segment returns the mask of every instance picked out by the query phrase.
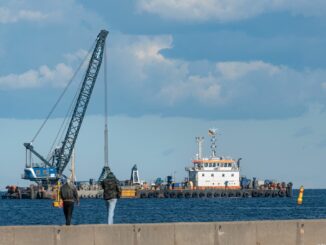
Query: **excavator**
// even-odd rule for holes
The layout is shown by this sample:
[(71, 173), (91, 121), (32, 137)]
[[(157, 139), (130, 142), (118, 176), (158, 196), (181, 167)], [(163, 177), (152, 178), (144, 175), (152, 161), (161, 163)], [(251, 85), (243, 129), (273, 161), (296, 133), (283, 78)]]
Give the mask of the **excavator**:
[[(29, 143), (24, 143), (26, 150), (26, 164), (22, 178), (28, 180), (36, 182), (38, 185), (47, 188), (48, 185), (55, 186), (59, 189), (58, 185), (60, 178), (65, 177), (63, 173), (67, 166), (71, 158), (73, 151), (89, 102), (101, 65), (103, 59), (105, 47), (105, 43), (108, 32), (107, 30), (101, 30), (96, 39), (94, 44), (90, 50), (93, 49), (87, 68), (85, 75), (80, 86), (79, 92), (76, 97), (67, 129), (64, 137), (60, 144), (54, 148), (47, 158), (43, 156), (33, 147), (33, 142), (35, 138)], [(34, 156), (41, 162), (38, 163), (33, 162)], [(41, 129), (44, 125), (44, 122), (41, 127)]]

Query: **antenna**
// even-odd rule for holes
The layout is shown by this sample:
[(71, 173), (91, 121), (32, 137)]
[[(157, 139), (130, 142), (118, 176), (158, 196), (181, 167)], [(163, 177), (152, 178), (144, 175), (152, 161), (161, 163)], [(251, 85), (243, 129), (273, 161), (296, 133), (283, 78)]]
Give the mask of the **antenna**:
[(211, 138), (211, 147), (210, 145), (211, 151), (211, 156), (212, 158), (217, 156), (216, 151), (216, 141), (217, 129), (209, 129), (208, 132), (208, 134)]
[(196, 137), (196, 141), (198, 146), (197, 161), (198, 160), (202, 158), (202, 146), (204, 139), (204, 137), (200, 136), (201, 137)]

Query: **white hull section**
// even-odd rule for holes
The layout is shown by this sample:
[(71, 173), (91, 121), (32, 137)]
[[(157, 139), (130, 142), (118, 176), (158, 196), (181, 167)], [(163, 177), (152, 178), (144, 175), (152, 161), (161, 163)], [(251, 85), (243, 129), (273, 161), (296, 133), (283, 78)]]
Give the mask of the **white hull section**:
[(236, 188), (240, 186), (240, 176), (239, 171), (189, 171), (189, 181), (193, 182), (194, 186), (201, 187), (223, 188), (227, 187), (232, 188)]

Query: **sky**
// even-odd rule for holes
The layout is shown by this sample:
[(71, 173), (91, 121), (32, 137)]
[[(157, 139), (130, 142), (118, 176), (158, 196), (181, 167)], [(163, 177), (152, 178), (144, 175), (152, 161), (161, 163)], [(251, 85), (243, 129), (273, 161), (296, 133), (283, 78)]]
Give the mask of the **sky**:
[[(20, 178), (25, 166), (25, 149), (22, 143), (31, 141), (63, 90), (87, 55), (101, 29), (109, 30), (106, 49), (107, 61), (109, 144), (109, 165), (120, 180), (129, 179), (132, 165), (137, 164), (141, 179), (151, 182), (158, 177), (164, 178), (168, 175), (175, 175), (178, 182), (188, 175), (184, 168), (189, 165), (197, 150), (195, 136), (205, 136), (205, 155), (209, 154), (209, 139), (207, 132), (209, 128), (218, 128), (218, 154), (241, 159), (241, 175), (253, 178), (292, 182), (297, 189), (302, 185), (306, 188), (325, 188), (326, 156), (325, 106), (326, 102), (326, 2), (321, 0), (183, 0), (127, 0), (123, 1), (105, 0), (92, 1), (80, 0), (2, 0), (0, 4), (0, 166), (0, 190), (10, 183), (26, 186), (31, 183)], [(78, 180), (98, 179), (104, 160), (104, 72), (101, 68), (76, 145), (76, 171)], [(38, 152), (47, 156), (83, 75), (81, 71), (46, 125), (33, 143)]]

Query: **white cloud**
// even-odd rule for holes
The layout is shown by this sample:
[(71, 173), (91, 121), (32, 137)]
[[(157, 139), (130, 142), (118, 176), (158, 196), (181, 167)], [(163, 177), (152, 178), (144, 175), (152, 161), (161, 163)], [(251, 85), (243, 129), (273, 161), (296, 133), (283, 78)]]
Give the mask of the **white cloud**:
[(93, 30), (97, 30), (106, 25), (97, 14), (90, 10), (84, 8), (82, 4), (75, 0), (58, 0), (54, 1), (48, 0), (35, 0), (31, 1), (27, 0), (10, 0), (0, 6), (0, 24), (20, 23), (31, 22), (37, 22), (43, 24), (57, 24), (65, 26), (63, 30), (70, 34), (76, 32), (81, 29), (85, 31)]
[(182, 81), (175, 81), (175, 83), (167, 84), (160, 89), (158, 98), (172, 106), (189, 98), (202, 104), (208, 105), (210, 104), (215, 105), (222, 102), (222, 99), (220, 95), (221, 87), (219, 83), (218, 78), (214, 77), (210, 74), (206, 76), (192, 76), (186, 73)]
[(242, 77), (248, 74), (253, 72), (262, 71), (266, 73), (267, 74), (272, 75), (281, 72), (281, 67), (275, 66), (271, 64), (266, 63), (262, 61), (251, 61), (249, 62), (220, 62), (216, 64), (217, 70), (221, 73), (224, 78), (229, 79), (237, 79)]
[(69, 53), (64, 55), (65, 61), (66, 59), (68, 63), (71, 63), (80, 62), (80, 60), (84, 60), (87, 55), (88, 55), (88, 51), (84, 50), (85, 49), (81, 49), (76, 52), (74, 53)]
[[(214, 108), (226, 111), (236, 108), (243, 111), (243, 113), (249, 112), (257, 115), (271, 111), (275, 114), (279, 113), (283, 115), (305, 110), (310, 103), (316, 103), (325, 104), (324, 99), (325, 94), (321, 87), (326, 87), (324, 83), (326, 74), (326, 70), (298, 70), (282, 65), (276, 65), (259, 60), (247, 61), (232, 61), (215, 63), (206, 61), (197, 66), (196, 62), (168, 58), (163, 55), (162, 51), (173, 47), (172, 36), (129, 36), (121, 35), (118, 39), (110, 41), (109, 72), (109, 78), (114, 87), (114, 91), (123, 91), (127, 103), (141, 103), (157, 110), (168, 108), (172, 110), (180, 108), (189, 102), (203, 109)], [(133, 102), (128, 102), (128, 98), (132, 98)]]
[[(216, 63), (207, 61), (190, 61), (174, 59), (165, 57), (162, 51), (173, 47), (173, 39), (170, 35), (154, 36), (131, 36), (119, 34), (111, 37), (108, 53), (108, 75), (110, 91), (113, 91), (110, 98), (117, 104), (131, 104), (139, 109), (133, 113), (147, 114), (146, 107), (151, 108), (152, 111), (168, 110), (172, 112), (176, 110), (182, 115), (182, 108), (190, 103), (202, 111), (213, 108), (227, 112), (237, 109), (242, 112), (257, 115), (269, 112), (284, 115), (306, 110), (308, 105), (314, 103), (325, 104), (325, 85), (326, 70), (297, 70), (281, 65), (276, 65), (259, 60), (243, 62), (236, 61), (220, 62)], [(10, 74), (0, 78), (0, 89), (20, 89), (33, 88), (45, 86), (60, 87), (64, 86), (71, 77), (76, 63), (87, 53), (83, 50), (79, 50), (74, 54), (65, 55), (67, 62), (59, 64), (52, 68), (45, 65), (35, 69), (29, 70), (21, 74)], [(121, 98), (123, 93), (123, 103)]]
[(159, 15), (163, 18), (186, 21), (200, 21), (215, 20), (223, 22), (241, 20), (250, 18), (264, 13), (276, 11), (288, 11), (294, 14), (300, 14), (310, 16), (318, 16), (325, 15), (326, 6), (326, 2), (321, 0), (314, 1), (304, 0), (293, 1), (289, 0), (187, 0), (183, 1), (175, 0), (139, 0), (137, 6), (138, 10), (141, 12), (146, 12)]
[(110, 60), (112, 60), (113, 66), (111, 70), (114, 82), (119, 80), (119, 85), (123, 87), (121, 90), (140, 95), (149, 103), (162, 104), (169, 106), (173, 106), (188, 99), (194, 100), (204, 104), (215, 104), (222, 101), (220, 94), (221, 88), (217, 76), (209, 73), (201, 75), (197, 74), (191, 74), (189, 67), (189, 61), (169, 59), (160, 54), (162, 50), (172, 48), (172, 36), (166, 36), (147, 37), (143, 36), (129, 38), (128, 36), (121, 37), (125, 42), (121, 41), (113, 42), (113, 46), (110, 49)]
[(39, 11), (24, 9), (16, 10), (12, 10), (8, 8), (4, 7), (0, 7), (0, 23), (4, 24), (8, 23), (12, 23), (20, 21), (43, 21), (48, 18), (48, 15), (43, 13)]
[(55, 87), (60, 87), (65, 86), (73, 74), (72, 68), (62, 63), (58, 64), (52, 69), (45, 65), (40, 66), (37, 70), (29, 70), (21, 74), (11, 74), (4, 76), (0, 77), (0, 89), (18, 89), (35, 88), (44, 86), (49, 85)]
[[(174, 65), (173, 61), (166, 59), (160, 52), (163, 50), (172, 48), (172, 37), (167, 35), (148, 37), (150, 36), (139, 36), (117, 35), (111, 38), (108, 51), (109, 55), (108, 58), (109, 66), (112, 67), (111, 73), (115, 74), (120, 83), (125, 84), (133, 89), (144, 85), (148, 78), (152, 79), (151, 75), (155, 72), (159, 81), (159, 72), (165, 73), (164, 69), (171, 73), (174, 69)], [(165, 76), (168, 74), (161, 74)]]
[[(0, 77), (0, 89), (8, 89), (12, 90), (19, 89), (35, 88), (47, 86), (56, 87), (64, 87), (73, 76), (75, 72), (75, 67), (85, 60), (89, 60), (90, 56), (86, 50), (80, 49), (74, 53), (70, 53), (63, 55), (66, 63), (59, 63), (51, 69), (46, 65), (42, 65), (38, 68), (29, 70), (20, 74), (11, 74)], [(84, 62), (84, 70), (88, 66), (87, 62)]]

